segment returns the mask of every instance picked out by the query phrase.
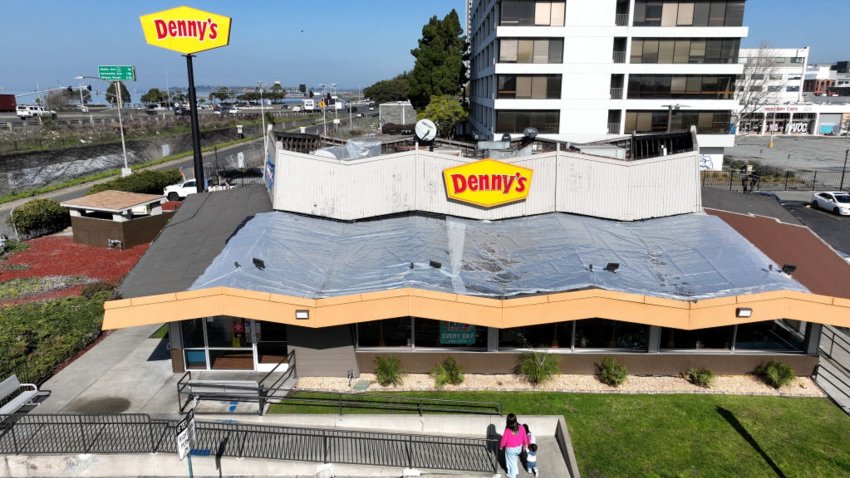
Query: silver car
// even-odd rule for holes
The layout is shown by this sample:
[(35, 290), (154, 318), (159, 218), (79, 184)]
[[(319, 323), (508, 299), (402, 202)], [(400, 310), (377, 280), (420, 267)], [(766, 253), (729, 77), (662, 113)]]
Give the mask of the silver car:
[(821, 209), (841, 215), (850, 215), (850, 193), (839, 191), (834, 191), (832, 192), (822, 192), (813, 194), (811, 204), (812, 208), (817, 209)]

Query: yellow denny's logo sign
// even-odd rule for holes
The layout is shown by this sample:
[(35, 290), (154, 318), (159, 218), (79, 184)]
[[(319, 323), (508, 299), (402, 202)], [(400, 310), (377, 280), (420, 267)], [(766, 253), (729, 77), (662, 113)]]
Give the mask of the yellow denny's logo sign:
[(443, 170), (447, 196), (451, 200), (468, 203), (483, 207), (488, 208), (521, 201), (526, 199), (530, 188), (533, 171), (529, 169), (489, 159)]
[(156, 46), (176, 51), (185, 54), (190, 54), (229, 45), (231, 18), (184, 6), (176, 8), (142, 16), (140, 20), (147, 43)]

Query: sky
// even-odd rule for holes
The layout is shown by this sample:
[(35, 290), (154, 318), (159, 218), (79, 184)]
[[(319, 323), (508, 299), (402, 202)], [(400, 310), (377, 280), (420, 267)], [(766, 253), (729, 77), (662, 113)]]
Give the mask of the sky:
[[(320, 2), (289, 0), (195, 0), (189, 3), (158, 0), (2, 0), (6, 20), (0, 33), (3, 54), (0, 70), (0, 93), (15, 93), (80, 84), (75, 75), (96, 75), (98, 65), (117, 64), (136, 66), (138, 81), (127, 85), (131, 92), (143, 92), (152, 87), (183, 86), (187, 84), (185, 60), (179, 53), (146, 44), (138, 17), (184, 4), (233, 18), (230, 46), (200, 53), (194, 61), (196, 85), (250, 86), (261, 80), (266, 85), (278, 80), (288, 86), (305, 83), (311, 86), (336, 83), (340, 89), (364, 87), (412, 68), (414, 60), (409, 51), (417, 46), (422, 27), (433, 14), (443, 18), (454, 7), (465, 24), (465, 0), (325, 0)], [(744, 22), (751, 30), (742, 47), (758, 47), (763, 41), (775, 48), (811, 47), (811, 63), (827, 63), (850, 58), (843, 25), (850, 16), (850, 0), (748, 0)]]

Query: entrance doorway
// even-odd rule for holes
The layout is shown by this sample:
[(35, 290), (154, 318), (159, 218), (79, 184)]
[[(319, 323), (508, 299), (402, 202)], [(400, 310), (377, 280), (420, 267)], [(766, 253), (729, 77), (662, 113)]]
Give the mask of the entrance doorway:
[(225, 316), (219, 316), (183, 321), (181, 325), (186, 370), (239, 370), (270, 371), (287, 357), (288, 349), (286, 325)]

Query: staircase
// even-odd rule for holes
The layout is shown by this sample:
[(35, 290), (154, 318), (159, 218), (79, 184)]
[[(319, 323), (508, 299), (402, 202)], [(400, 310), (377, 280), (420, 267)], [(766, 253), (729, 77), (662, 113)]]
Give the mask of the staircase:
[(850, 330), (828, 326), (824, 326), (819, 351), (819, 364), (815, 374), (817, 383), (828, 395), (834, 401), (847, 413), (850, 414)]

